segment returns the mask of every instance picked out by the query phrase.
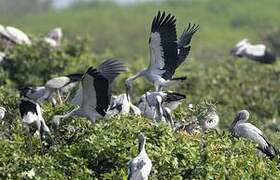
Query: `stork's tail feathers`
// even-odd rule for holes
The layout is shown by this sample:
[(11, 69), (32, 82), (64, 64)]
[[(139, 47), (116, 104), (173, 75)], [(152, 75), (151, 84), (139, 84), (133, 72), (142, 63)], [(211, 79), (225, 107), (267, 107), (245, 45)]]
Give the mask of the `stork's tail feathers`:
[(270, 147), (260, 148), (262, 147), (257, 147), (257, 149), (258, 149), (263, 153), (268, 156), (270, 160), (271, 160), (280, 153), (278, 151), (274, 146), (268, 146)]
[(183, 81), (187, 79), (187, 77), (185, 76), (181, 77), (172, 78), (171, 80), (174, 81)]
[(167, 95), (167, 102), (176, 101), (182, 100), (186, 98), (187, 97), (183, 94), (178, 93), (169, 91), (168, 91), (164, 93), (168, 94)]

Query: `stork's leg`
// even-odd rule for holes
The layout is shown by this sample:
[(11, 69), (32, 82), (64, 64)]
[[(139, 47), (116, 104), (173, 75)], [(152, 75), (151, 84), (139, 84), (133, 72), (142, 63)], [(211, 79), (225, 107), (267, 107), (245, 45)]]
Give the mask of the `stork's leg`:
[(62, 98), (60, 94), (60, 92), (61, 91), (57, 90), (58, 100), (60, 105), (63, 104)]
[(28, 146), (29, 152), (32, 152), (32, 148), (33, 150), (32, 145), (32, 135), (30, 131), (29, 125), (25, 123), (23, 123), (23, 127), (25, 131), (25, 133), (28, 139), (27, 142), (28, 140)]

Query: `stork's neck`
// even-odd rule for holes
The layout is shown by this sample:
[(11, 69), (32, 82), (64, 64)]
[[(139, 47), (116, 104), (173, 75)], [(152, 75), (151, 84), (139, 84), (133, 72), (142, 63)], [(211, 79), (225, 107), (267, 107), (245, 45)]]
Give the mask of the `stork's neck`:
[(138, 151), (139, 154), (145, 154), (146, 153), (145, 148), (145, 144), (146, 140), (143, 140), (139, 142)]
[(129, 78), (128, 77), (128, 81), (132, 81), (144, 75), (144, 72), (147, 70), (143, 70), (137, 73), (133, 76)]

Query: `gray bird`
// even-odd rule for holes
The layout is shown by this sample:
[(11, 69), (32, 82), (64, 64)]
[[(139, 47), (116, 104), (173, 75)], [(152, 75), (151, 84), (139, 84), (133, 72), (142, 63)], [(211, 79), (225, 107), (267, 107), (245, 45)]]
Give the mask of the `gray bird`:
[(149, 80), (154, 86), (156, 91), (160, 91), (162, 87), (166, 87), (177, 84), (183, 81), (187, 78), (185, 77), (172, 78), (177, 68), (185, 61), (186, 57), (189, 53), (191, 47), (190, 44), (193, 35), (199, 28), (199, 26), (194, 24), (194, 25), (189, 24), (187, 29), (183, 32), (178, 42), (177, 41), (175, 18), (176, 17), (169, 14), (166, 17), (165, 12), (162, 13), (159, 11), (156, 17), (154, 17), (152, 24), (149, 42), (150, 52), (150, 63), (147, 69), (142, 70), (135, 75), (127, 79), (125, 83), (126, 87), (126, 91), (131, 91), (132, 87), (132, 82), (136, 79), (143, 76)]
[(230, 129), (233, 135), (237, 137), (241, 137), (249, 139), (255, 142), (259, 145), (258, 149), (264, 154), (268, 156), (270, 159), (274, 158), (277, 154), (278, 152), (268, 139), (263, 133), (262, 131), (250, 123), (247, 122), (250, 116), (248, 111), (247, 110), (243, 110), (238, 113), (233, 122), (231, 125)]
[(154, 91), (155, 92), (148, 92), (141, 96), (138, 106), (141, 111), (147, 118), (151, 119), (155, 122), (159, 122), (161, 121), (169, 123), (173, 128), (173, 124), (174, 126), (173, 120), (171, 114), (172, 110), (175, 110), (181, 103), (186, 97), (185, 95), (178, 93), (173, 92), (171, 91), (167, 91), (163, 92), (163, 91), (158, 92)]
[(67, 118), (71, 116), (77, 116), (84, 117), (88, 119), (94, 124), (98, 117), (103, 118), (105, 117), (109, 108), (112, 94), (112, 84), (114, 79), (121, 73), (128, 69), (118, 60), (114, 59), (109, 59), (104, 62), (96, 68), (90, 67), (84, 75), (82, 79), (82, 101), (81, 105), (70, 112), (64, 115), (57, 115), (53, 117), (53, 122), (55, 125), (59, 125), (61, 119)]
[(0, 120), (1, 120), (5, 117), (6, 109), (5, 108), (0, 106)]
[(129, 162), (128, 169), (128, 180), (147, 180), (152, 168), (152, 163), (147, 154), (145, 149), (146, 137), (141, 133), (138, 138), (139, 143), (138, 148), (138, 152), (139, 154), (134, 159)]

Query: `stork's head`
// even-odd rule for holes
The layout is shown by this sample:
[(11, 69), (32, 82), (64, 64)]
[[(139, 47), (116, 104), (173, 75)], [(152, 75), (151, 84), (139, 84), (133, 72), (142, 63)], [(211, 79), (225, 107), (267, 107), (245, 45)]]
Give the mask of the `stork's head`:
[(146, 138), (144, 134), (142, 133), (140, 133), (138, 137), (138, 143), (139, 141), (138, 148), (139, 154), (143, 149), (144, 151), (145, 141), (146, 143)]
[(248, 111), (246, 110), (242, 110), (238, 112), (231, 126), (231, 130), (236, 124), (236, 123), (241, 122), (245, 122), (249, 119), (250, 115)]
[(245, 38), (246, 39), (243, 39), (236, 44), (234, 48), (232, 48), (230, 52), (231, 54), (231, 55), (239, 57), (242, 55), (239, 53), (237, 53), (239, 49), (245, 45), (246, 45), (250, 42), (247, 41), (249, 40)]

